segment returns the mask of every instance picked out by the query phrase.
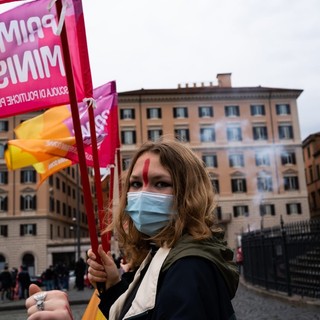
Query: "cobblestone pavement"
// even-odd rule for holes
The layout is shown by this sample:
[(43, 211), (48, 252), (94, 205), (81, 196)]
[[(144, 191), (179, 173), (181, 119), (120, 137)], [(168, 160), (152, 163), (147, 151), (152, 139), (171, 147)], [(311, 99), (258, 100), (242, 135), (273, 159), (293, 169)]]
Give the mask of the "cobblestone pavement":
[(240, 283), (240, 285), (233, 301), (233, 305), (237, 316), (237, 320), (254, 320), (252, 319), (266, 320), (320, 320), (320, 301), (317, 300), (312, 303), (310, 299), (308, 304), (299, 297), (295, 297), (289, 300), (284, 296), (280, 298), (278, 294), (274, 296), (269, 294), (263, 293), (263, 290), (258, 290)]
[[(311, 305), (301, 302), (301, 298), (294, 298), (289, 301), (283, 297), (281, 298), (259, 293), (257, 290), (245, 285), (241, 284), (240, 285), (235, 298), (233, 299), (233, 303), (237, 318), (237, 320), (300, 320), (320, 320), (320, 300), (315, 301), (315, 305)], [(86, 289), (80, 292), (73, 290), (69, 292), (69, 297), (74, 318), (74, 320), (81, 320), (83, 314), (85, 310), (87, 303), (93, 293), (93, 289)], [(7, 320), (26, 320), (27, 316), (23, 301), (3, 303), (0, 302), (0, 319)], [(9, 303), (12, 303), (12, 308), (5, 308)]]

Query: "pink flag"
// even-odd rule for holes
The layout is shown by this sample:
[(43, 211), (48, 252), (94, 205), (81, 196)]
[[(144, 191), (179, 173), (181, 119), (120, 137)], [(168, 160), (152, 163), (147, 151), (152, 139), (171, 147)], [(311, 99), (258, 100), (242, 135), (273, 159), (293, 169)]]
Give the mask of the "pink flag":
[[(59, 23), (55, 6), (49, 9), (50, 0), (38, 0), (17, 7), (0, 15), (0, 118), (28, 112), (40, 109), (69, 103), (68, 89), (61, 41), (58, 31)], [(88, 57), (83, 14), (81, 0), (68, 1), (65, 13), (61, 15), (67, 31), (70, 54), (72, 61), (73, 76), (76, 90), (77, 100), (81, 101), (86, 97), (92, 97), (92, 88), (90, 67)]]

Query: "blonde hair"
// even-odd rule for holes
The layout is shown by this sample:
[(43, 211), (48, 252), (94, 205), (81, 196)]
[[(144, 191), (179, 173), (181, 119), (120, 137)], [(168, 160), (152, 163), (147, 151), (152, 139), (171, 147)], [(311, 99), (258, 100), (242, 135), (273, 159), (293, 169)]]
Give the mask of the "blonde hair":
[[(133, 267), (140, 264), (149, 250), (150, 241), (160, 246), (165, 243), (169, 247), (173, 247), (182, 235), (182, 234), (187, 233), (197, 240), (202, 240), (212, 237), (212, 231), (222, 231), (217, 228), (214, 213), (215, 205), (213, 188), (208, 173), (205, 168), (203, 162), (196, 156), (194, 152), (183, 143), (173, 140), (163, 141), (149, 142), (142, 145), (133, 157), (122, 187), (122, 194), (120, 199), (119, 212), (114, 216), (114, 220), (112, 224), (108, 229), (114, 231), (121, 247)], [(146, 152), (150, 152), (159, 155), (161, 165), (170, 173), (172, 180), (174, 200), (174, 210), (178, 213), (160, 233), (151, 238), (147, 238), (136, 229), (131, 219), (126, 213), (125, 209), (127, 202), (127, 193), (129, 189), (129, 184), (130, 176), (137, 160), (140, 156)]]

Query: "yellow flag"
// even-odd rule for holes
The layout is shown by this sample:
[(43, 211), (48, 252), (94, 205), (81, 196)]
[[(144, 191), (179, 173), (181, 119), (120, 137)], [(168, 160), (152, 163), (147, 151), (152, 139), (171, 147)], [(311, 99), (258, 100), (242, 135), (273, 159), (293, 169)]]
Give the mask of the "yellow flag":
[(96, 289), (93, 293), (91, 298), (83, 315), (82, 320), (107, 320), (98, 307), (100, 300), (98, 296), (98, 292)]

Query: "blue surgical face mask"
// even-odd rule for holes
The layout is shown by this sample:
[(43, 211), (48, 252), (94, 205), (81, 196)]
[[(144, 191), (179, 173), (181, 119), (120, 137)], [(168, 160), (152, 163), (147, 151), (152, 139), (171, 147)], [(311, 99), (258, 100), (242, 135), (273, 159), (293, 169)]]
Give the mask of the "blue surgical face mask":
[(149, 236), (153, 236), (157, 234), (161, 229), (167, 225), (170, 220), (173, 213), (173, 195), (171, 195), (142, 191), (140, 192), (127, 192), (127, 203), (126, 212), (132, 219), (136, 228), (141, 232)]

